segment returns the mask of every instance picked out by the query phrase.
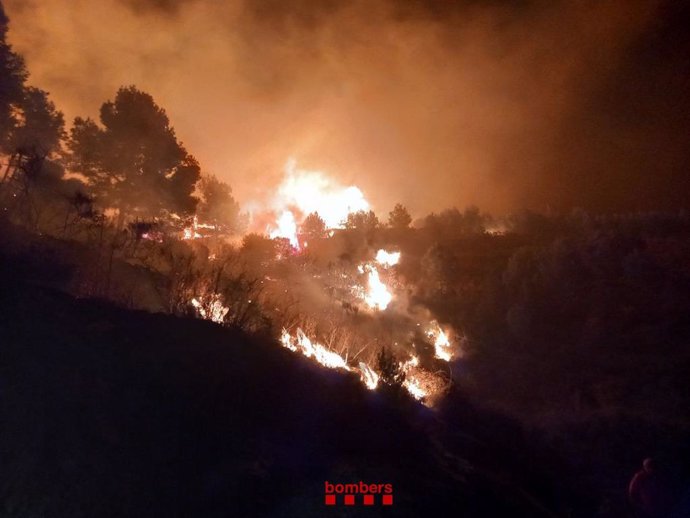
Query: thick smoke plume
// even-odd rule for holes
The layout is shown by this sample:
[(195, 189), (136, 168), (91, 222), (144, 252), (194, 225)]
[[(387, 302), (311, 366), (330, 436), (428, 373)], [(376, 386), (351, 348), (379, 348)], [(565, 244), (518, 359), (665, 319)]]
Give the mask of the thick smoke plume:
[(135, 84), (165, 106), (182, 140), (208, 170), (231, 183), (241, 201), (254, 199), (279, 181), (286, 161), (292, 157), (307, 169), (324, 170), (346, 184), (360, 185), (377, 211), (387, 211), (400, 200), (417, 215), (446, 206), (476, 204), (487, 210), (499, 212), (523, 208), (568, 210), (576, 205), (594, 209), (673, 208), (684, 202), (687, 193), (689, 102), (686, 93), (689, 65), (688, 8), (655, 0), (563, 2), (418, 1), (266, 0), (224, 2), (209, 0), (100, 0), (4, 0), (11, 21), (10, 41), (27, 59), (33, 83), (47, 89), (68, 118), (78, 115), (96, 116), (98, 107), (122, 85)]

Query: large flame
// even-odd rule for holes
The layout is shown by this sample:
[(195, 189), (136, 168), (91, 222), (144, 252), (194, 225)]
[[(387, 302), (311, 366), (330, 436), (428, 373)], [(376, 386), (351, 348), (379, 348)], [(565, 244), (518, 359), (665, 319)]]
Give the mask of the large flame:
[(284, 328), (281, 335), (281, 343), (287, 348), (295, 352), (300, 352), (308, 358), (312, 358), (322, 365), (329, 368), (338, 368), (346, 370), (351, 370), (345, 359), (335, 352), (316, 342), (312, 342), (300, 328), (298, 328), (294, 337), (287, 332)]
[(368, 389), (373, 390), (377, 388), (379, 380), (379, 376), (373, 369), (363, 362), (359, 362), (359, 369), (350, 367), (342, 356), (320, 344), (309, 339), (300, 327), (298, 328), (294, 337), (283, 327), (280, 340), (283, 346), (294, 352), (299, 352), (309, 358), (312, 358), (325, 367), (358, 372), (361, 380)]
[(373, 390), (377, 388), (379, 380), (379, 375), (373, 369), (363, 362), (359, 362), (360, 372), (360, 376), (362, 381), (368, 389)]
[[(315, 360), (326, 368), (341, 369), (359, 374), (360, 380), (369, 390), (375, 390), (378, 386), (381, 377), (375, 370), (365, 363), (360, 361), (357, 368), (347, 364), (347, 360), (340, 355), (306, 336), (302, 329), (297, 328), (294, 337), (283, 327), (280, 340), (283, 346), (294, 352), (303, 354), (307, 357)], [(433, 404), (433, 400), (442, 390), (443, 382), (438, 376), (423, 369), (419, 366), (419, 360), (418, 356), (413, 356), (399, 366), (405, 374), (405, 379), (402, 386), (413, 397), (428, 406)]]
[(380, 310), (385, 310), (391, 302), (393, 297), (384, 283), (381, 281), (379, 273), (375, 266), (371, 265), (366, 265), (364, 268), (368, 275), (368, 287), (363, 299), (370, 308)]
[(403, 382), (403, 386), (416, 400), (422, 400), (427, 396), (427, 392), (421, 385), (420, 381), (416, 378), (415, 373), (419, 364), (419, 358), (413, 355), (412, 357), (401, 365), (401, 369), (405, 374), (405, 381)]
[(407, 377), (403, 383), (403, 387), (417, 400), (421, 400), (427, 396), (427, 392), (422, 388), (419, 382), (415, 378), (411, 377)]
[(344, 186), (319, 171), (298, 170), (295, 159), (290, 159), (285, 166), (284, 177), (273, 198), (265, 205), (253, 203), (247, 209), (258, 221), (262, 220), (261, 214), (277, 214), (277, 220), (263, 228), (256, 228), (257, 231), (264, 231), (273, 238), (278, 237), (288, 238), (294, 248), (300, 248), (299, 238), (299, 225), (307, 215), (316, 212), (323, 220), (327, 229), (342, 228), (350, 213), (371, 209), (370, 205), (359, 188), (355, 186)]
[[(366, 288), (360, 285), (356, 285), (352, 287), (352, 292), (366, 303), (368, 307), (374, 310), (385, 310), (389, 305), (393, 298), (393, 294), (382, 280), (377, 267), (373, 262), (361, 263), (357, 268), (360, 274), (366, 274), (367, 281)], [(379, 250), (376, 261), (385, 268), (391, 265), (396, 264), (400, 256), (400, 252), (390, 253), (383, 250)]]
[(292, 212), (288, 210), (281, 213), (276, 223), (277, 227), (273, 230), (269, 234), (272, 239), (279, 238), (285, 238), (289, 240), (292, 246), (298, 249), (300, 248), (297, 229), (297, 224), (294, 216)]
[(447, 333), (443, 331), (436, 321), (431, 322), (431, 327), (427, 332), (428, 336), (434, 340), (435, 354), (436, 358), (446, 361), (450, 361), (453, 356), (453, 350)]
[(349, 213), (370, 209), (370, 205), (359, 188), (352, 186), (344, 187), (321, 172), (317, 171), (309, 171), (298, 169), (294, 159), (290, 159), (287, 163), (285, 169), (285, 176), (277, 191), (275, 203), (278, 210), (295, 208), (305, 216), (316, 211), (324, 221), (327, 228), (341, 228)]
[(383, 249), (379, 249), (376, 255), (376, 262), (384, 267), (390, 267), (395, 265), (399, 262), (401, 254), (400, 252), (389, 252)]

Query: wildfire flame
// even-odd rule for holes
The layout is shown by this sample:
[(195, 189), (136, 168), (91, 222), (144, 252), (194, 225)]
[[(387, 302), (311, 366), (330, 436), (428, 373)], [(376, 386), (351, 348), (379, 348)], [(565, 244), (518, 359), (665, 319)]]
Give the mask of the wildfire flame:
[(280, 340), (283, 346), (294, 352), (299, 352), (309, 358), (313, 358), (322, 365), (329, 368), (334, 368), (343, 369), (349, 371), (358, 371), (362, 382), (368, 389), (373, 390), (377, 388), (379, 381), (379, 375), (373, 369), (363, 362), (359, 362), (359, 368), (351, 368), (347, 363), (345, 359), (333, 351), (318, 343), (314, 342), (308, 338), (301, 328), (298, 328), (294, 337), (283, 327)]
[(285, 168), (285, 176), (278, 189), (276, 202), (279, 210), (295, 206), (304, 215), (316, 212), (324, 220), (327, 228), (341, 228), (349, 213), (370, 209), (370, 205), (359, 188), (354, 186), (344, 187), (333, 180), (320, 171), (309, 171), (298, 169), (295, 159), (289, 159)]
[(297, 226), (294, 215), (291, 211), (287, 210), (282, 212), (280, 216), (276, 222), (277, 228), (270, 232), (270, 238), (274, 239), (277, 238), (285, 238), (289, 240), (291, 245), (296, 249), (300, 248), (299, 244)]
[(419, 365), (419, 360), (418, 356), (413, 356), (403, 364), (402, 365), (402, 369), (404, 372), (408, 372), (411, 368), (416, 367)]
[(399, 262), (401, 254), (400, 252), (389, 252), (383, 249), (379, 249), (376, 255), (376, 262), (384, 267), (390, 267), (395, 265)]
[[(299, 226), (304, 218), (311, 213), (317, 213), (325, 223), (327, 229), (341, 228), (350, 213), (371, 209), (370, 205), (359, 188), (355, 186), (343, 186), (320, 171), (310, 171), (299, 169), (294, 159), (289, 159), (285, 167), (284, 177), (272, 201), (265, 207), (264, 212), (272, 212), (278, 215), (276, 221), (264, 229), (271, 238), (280, 237), (289, 239), (292, 246), (299, 249)], [(256, 210), (256, 203), (253, 209), (247, 207), (250, 213), (262, 212)]]
[(368, 389), (373, 390), (377, 388), (379, 380), (379, 375), (364, 362), (359, 362), (360, 371), (360, 375), (362, 381)]
[(419, 365), (419, 358), (413, 355), (412, 357), (401, 365), (401, 369), (406, 375), (405, 380), (402, 385), (415, 399), (420, 400), (424, 399), (427, 395), (427, 391), (422, 387), (420, 381), (415, 377), (414, 373)]
[[(216, 229), (216, 226), (211, 224), (199, 223), (196, 215), (195, 215), (191, 224), (191, 225), (183, 229), (183, 234), (182, 239), (185, 240), (199, 239), (205, 237), (197, 229)], [(176, 217), (179, 219), (179, 216)]]
[(417, 400), (421, 400), (427, 396), (427, 392), (423, 389), (417, 380), (411, 377), (407, 377), (403, 383), (403, 387)]
[[(359, 285), (352, 286), (352, 292), (366, 303), (369, 308), (382, 311), (387, 309), (393, 298), (393, 295), (381, 279), (379, 272), (375, 264), (371, 263), (365, 263), (358, 265), (357, 269), (360, 274), (366, 274), (367, 278), (367, 285), (366, 289)], [(392, 265), (396, 264), (400, 256), (400, 252), (390, 253), (380, 249), (377, 255), (377, 263), (384, 265)]]
[(202, 235), (197, 232), (196, 231), (193, 227), (188, 227), (183, 230), (183, 240), (188, 240), (197, 239), (202, 237)]
[(364, 296), (364, 300), (370, 308), (380, 310), (385, 310), (393, 299), (392, 295), (380, 279), (379, 273), (375, 266), (371, 265), (366, 265), (364, 269), (368, 272), (368, 289)]
[(453, 354), (453, 352), (451, 344), (447, 334), (440, 327), (437, 322), (433, 321), (431, 324), (431, 328), (427, 332), (428, 336), (434, 340), (435, 353), (435, 357), (444, 361), (451, 361)]
[(225, 317), (229, 311), (229, 308), (224, 306), (221, 301), (220, 295), (216, 294), (211, 296), (209, 301), (204, 301), (204, 297), (192, 298), (190, 302), (201, 318), (213, 321), (213, 322), (221, 324), (224, 322)]
[(281, 343), (287, 348), (295, 352), (300, 352), (308, 358), (312, 358), (322, 365), (329, 368), (338, 368), (350, 371), (351, 369), (347, 364), (346, 360), (337, 353), (316, 342), (312, 342), (300, 328), (298, 328), (294, 338), (289, 334), (286, 329), (282, 329), (281, 339)]
[[(344, 370), (358, 373), (363, 384), (370, 390), (375, 390), (378, 386), (380, 379), (379, 374), (367, 364), (360, 361), (357, 367), (352, 367), (347, 364), (347, 360), (335, 352), (320, 344), (308, 338), (302, 329), (298, 328), (293, 336), (283, 327), (280, 340), (283, 346), (292, 351), (313, 359), (325, 367)], [(429, 399), (441, 391), (441, 382), (436, 375), (424, 370), (419, 367), (419, 359), (416, 355), (400, 365), (406, 376), (402, 386), (409, 392), (411, 396), (429, 406)]]

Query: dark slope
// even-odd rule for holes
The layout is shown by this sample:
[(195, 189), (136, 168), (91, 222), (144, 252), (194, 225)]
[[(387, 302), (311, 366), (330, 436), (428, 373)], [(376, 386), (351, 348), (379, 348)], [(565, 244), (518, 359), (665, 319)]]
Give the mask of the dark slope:
[[(368, 392), (352, 377), (322, 369), (273, 344), (207, 322), (125, 310), (93, 300), (77, 300), (61, 293), (29, 284), (5, 262), (0, 303), (0, 513), (4, 516), (325, 516), (382, 515), (541, 516), (520, 491), (495, 483), (458, 457), (450, 454), (429, 431), (438, 427), (433, 413), (416, 404), (392, 404), (384, 395)], [(395, 505), (391, 508), (326, 508), (323, 503), (323, 486), (325, 481), (394, 483)]]

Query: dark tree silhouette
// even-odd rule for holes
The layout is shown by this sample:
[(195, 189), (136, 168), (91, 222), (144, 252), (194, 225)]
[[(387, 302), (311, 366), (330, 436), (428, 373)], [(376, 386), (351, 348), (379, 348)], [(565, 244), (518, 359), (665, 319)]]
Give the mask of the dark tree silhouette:
[(325, 237), (326, 227), (325, 221), (314, 211), (305, 218), (301, 225), (301, 232), (309, 239), (319, 239)]
[(373, 211), (360, 211), (348, 214), (347, 220), (345, 222), (345, 228), (359, 230), (366, 232), (372, 231), (378, 228), (380, 224), (377, 217)]
[(32, 155), (47, 157), (59, 150), (61, 141), (65, 135), (63, 114), (56, 109), (54, 103), (49, 100), (47, 92), (37, 88), (29, 87), (24, 90), (22, 96), (14, 111), (15, 115), (13, 123), (8, 135), (7, 142), (8, 150), (12, 153), (19, 153), (27, 156)]
[(103, 104), (100, 113), (101, 126), (89, 119), (76, 118), (68, 144), (71, 154), (70, 167), (86, 176), (93, 191), (101, 203), (120, 209), (122, 218), (126, 213), (148, 216), (155, 216), (166, 210), (190, 215), (195, 210), (197, 201), (192, 195), (201, 172), (198, 163), (179, 142), (164, 110), (155, 103), (151, 95), (131, 86), (119, 89), (114, 100)]
[(56, 160), (56, 153), (60, 148), (60, 142), (64, 135), (64, 117), (48, 99), (48, 94), (41, 89), (25, 86), (28, 75), (23, 59), (6, 42), (8, 20), (0, 3), (0, 154), (6, 154), (8, 159), (3, 171), (0, 171), (0, 181), (3, 185), (2, 197), (5, 209), (30, 226), (37, 226), (43, 209), (49, 198), (50, 191), (55, 189), (64, 172), (63, 168)]
[(6, 41), (6, 36), (8, 28), (8, 19), (0, 2), (0, 150), (9, 153), (7, 140), (15, 122), (13, 115), (14, 108), (21, 102), (24, 92), (24, 85), (28, 75), (24, 61), (21, 56), (15, 53)]
[(400, 364), (394, 354), (387, 347), (383, 347), (378, 351), (376, 358), (376, 365), (377, 365), (380, 377), (380, 381), (391, 386), (400, 387), (405, 380), (405, 373), (401, 368)]
[(490, 217), (485, 214), (481, 214), (477, 207), (471, 206), (461, 212), (456, 208), (447, 209), (438, 214), (433, 213), (427, 216), (424, 221), (424, 227), (437, 234), (448, 236), (474, 234), (480, 234), (485, 232), (487, 224), (490, 222)]
[(412, 221), (412, 219), (408, 211), (402, 204), (397, 203), (394, 208), (389, 214), (388, 220), (388, 224), (391, 228), (396, 229), (407, 229)]
[(197, 213), (202, 220), (219, 226), (229, 230), (238, 232), (242, 230), (239, 214), (239, 205), (232, 195), (232, 190), (230, 186), (213, 175), (204, 175), (200, 181), (200, 187), (201, 199), (197, 211)]
[(28, 74), (22, 57), (15, 53), (6, 41), (8, 19), (0, 2), (0, 151), (11, 156), (5, 175), (24, 166), (29, 159), (36, 163), (36, 159), (43, 160), (59, 149), (60, 141), (64, 136), (64, 118), (49, 99), (46, 91), (25, 85)]
[(242, 256), (248, 264), (259, 265), (275, 259), (277, 247), (275, 241), (261, 234), (251, 233), (244, 236), (242, 243), (241, 252)]

